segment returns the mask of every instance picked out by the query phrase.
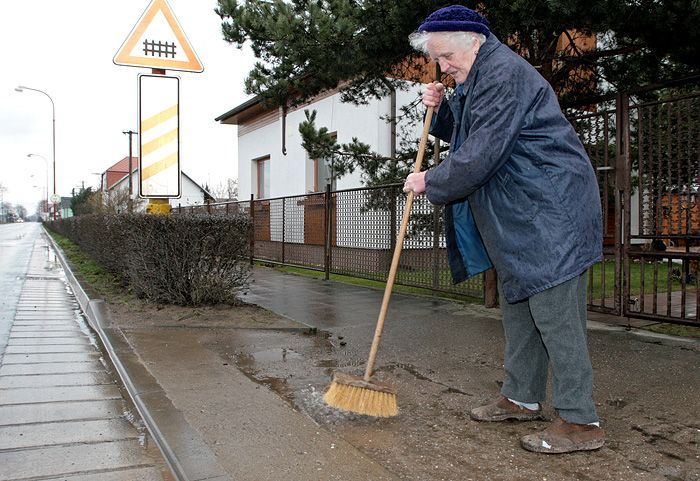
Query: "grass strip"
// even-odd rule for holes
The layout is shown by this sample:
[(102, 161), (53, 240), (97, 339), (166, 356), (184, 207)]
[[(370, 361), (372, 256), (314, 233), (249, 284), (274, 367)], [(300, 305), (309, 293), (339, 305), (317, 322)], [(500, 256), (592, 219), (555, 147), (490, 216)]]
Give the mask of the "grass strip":
[(98, 264), (75, 243), (67, 238), (53, 231), (46, 230), (56, 243), (63, 251), (75, 274), (78, 276), (103, 298), (113, 301), (125, 301), (132, 297), (129, 291), (121, 282), (118, 277), (108, 272)]

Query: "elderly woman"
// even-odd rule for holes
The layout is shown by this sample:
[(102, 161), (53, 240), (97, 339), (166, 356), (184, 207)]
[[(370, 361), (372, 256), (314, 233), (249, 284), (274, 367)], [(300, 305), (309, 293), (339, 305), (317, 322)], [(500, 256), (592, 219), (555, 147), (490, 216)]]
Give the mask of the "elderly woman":
[(432, 203), (446, 206), (448, 253), (454, 281), (459, 282), (489, 266), (481, 261), (485, 252), (497, 271), (506, 346), (504, 356), (505, 376), (500, 399), (471, 411), (471, 417), (477, 421), (532, 420), (541, 418), (541, 403), (545, 400), (549, 365), (553, 375), (553, 403), (559, 417), (543, 431), (525, 436), (520, 442), (525, 449), (553, 454), (600, 448), (604, 443), (604, 432), (600, 427), (592, 395), (592, 368), (587, 349), (586, 326), (586, 270), (602, 256), (601, 206), (596, 179), (590, 162), (572, 126), (563, 115), (551, 86), (532, 66), (497, 39), (489, 30), (489, 23), (481, 14), (456, 4), (433, 12), (410, 38), (411, 44), (440, 64), (443, 73), (452, 75), (457, 85), (449, 100), (444, 100), (445, 87), (440, 83), (429, 84), (423, 96), (423, 103), (436, 109), (430, 133), (450, 143), (450, 152), (443, 162), (428, 171), (409, 175), (403, 190), (426, 194)]

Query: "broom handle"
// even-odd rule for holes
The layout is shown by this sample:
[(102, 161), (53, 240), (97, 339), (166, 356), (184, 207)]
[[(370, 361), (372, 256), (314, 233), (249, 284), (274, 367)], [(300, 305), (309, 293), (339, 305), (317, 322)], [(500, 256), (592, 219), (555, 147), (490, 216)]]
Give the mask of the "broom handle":
[[(399, 261), (408, 224), (414, 198), (414, 192), (410, 191), (408, 194), (401, 225), (394, 252), (381, 307), (364, 377), (364, 381), (369, 381), (373, 371), (377, 353), (382, 335), (383, 328), (396, 275)], [(428, 108), (424, 122), (423, 130), (415, 163), (413, 172), (416, 173), (420, 172), (427, 141), (434, 108), (429, 106)], [(438, 66), (438, 80), (440, 75)]]

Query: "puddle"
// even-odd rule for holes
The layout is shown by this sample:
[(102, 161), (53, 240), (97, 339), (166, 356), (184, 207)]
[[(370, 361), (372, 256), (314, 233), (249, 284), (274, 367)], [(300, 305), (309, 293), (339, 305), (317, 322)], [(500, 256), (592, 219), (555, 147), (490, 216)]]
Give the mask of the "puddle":
[(286, 362), (290, 360), (295, 360), (302, 359), (302, 356), (297, 352), (291, 349), (285, 348), (276, 348), (255, 352), (250, 354), (252, 362), (259, 363), (282, 362)]
[(331, 335), (323, 330), (312, 334), (248, 330), (246, 331), (227, 332), (225, 338), (219, 337), (208, 346), (217, 352), (226, 363), (230, 362), (252, 381), (267, 388), (296, 409), (305, 413), (318, 422), (334, 424), (357, 418), (355, 414), (342, 412), (327, 406), (323, 399), (323, 394), (331, 379), (332, 373), (340, 364), (344, 370), (351, 370), (347, 365), (356, 363), (347, 357), (348, 349), (338, 349), (331, 340)]
[(57, 256), (54, 250), (49, 247), (51, 246), (46, 245), (46, 254), (47, 264), (45, 268), (48, 271), (57, 271), (62, 269), (59, 258)]
[(95, 347), (96, 350), (100, 351), (100, 345), (98, 342), (97, 337), (93, 330), (88, 326), (87, 322), (79, 308), (74, 311), (75, 317), (75, 321), (78, 325), (81, 332), (88, 337), (90, 344)]
[(249, 376), (250, 379), (259, 384), (266, 386), (289, 404), (293, 406), (295, 405), (295, 396), (292, 388), (288, 385), (287, 380), (275, 377), (261, 377)]
[(322, 416), (325, 421), (333, 423), (344, 421), (356, 420), (362, 418), (359, 415), (349, 412), (338, 410), (327, 405), (323, 399), (324, 391), (313, 386), (309, 386), (298, 393), (297, 406), (313, 418), (318, 419), (317, 416)]

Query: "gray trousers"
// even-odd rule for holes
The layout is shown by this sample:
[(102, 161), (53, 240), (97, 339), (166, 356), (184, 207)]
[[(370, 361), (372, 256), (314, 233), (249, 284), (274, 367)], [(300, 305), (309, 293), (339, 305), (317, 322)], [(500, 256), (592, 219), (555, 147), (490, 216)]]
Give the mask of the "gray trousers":
[(586, 295), (587, 277), (585, 273), (573, 279), (534, 295), (523, 301), (512, 304), (500, 302), (506, 343), (504, 359), (506, 377), (501, 392), (506, 397), (523, 402), (541, 402), (545, 400), (549, 365), (551, 361), (552, 369), (553, 405), (561, 418), (572, 423), (585, 424), (598, 421), (592, 394), (592, 368), (588, 352), (586, 328), (587, 314), (587, 302)]

